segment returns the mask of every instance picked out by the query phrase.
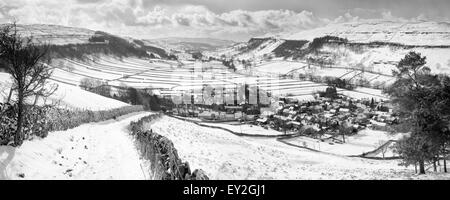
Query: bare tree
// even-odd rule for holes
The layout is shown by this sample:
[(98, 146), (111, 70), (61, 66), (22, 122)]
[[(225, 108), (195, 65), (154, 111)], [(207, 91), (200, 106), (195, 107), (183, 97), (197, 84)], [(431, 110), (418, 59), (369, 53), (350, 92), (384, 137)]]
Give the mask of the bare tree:
[(52, 72), (51, 68), (45, 63), (50, 63), (50, 57), (47, 56), (48, 49), (48, 45), (42, 45), (33, 43), (33, 37), (22, 37), (18, 32), (16, 23), (14, 22), (3, 27), (0, 31), (0, 62), (4, 64), (7, 72), (13, 77), (13, 90), (17, 92), (18, 115), (17, 120), (17, 128), (14, 142), (16, 146), (21, 144), (24, 136), (22, 132), (23, 122), (25, 114), (26, 114), (25, 101), (28, 97), (35, 95), (46, 95), (53, 91), (47, 91), (45, 87), (48, 79), (51, 76)]
[(88, 91), (92, 90), (92, 88), (96, 87), (95, 84), (95, 80), (91, 78), (86, 78), (88, 77), (81, 79), (80, 82), (79, 86), (83, 89)]
[(49, 84), (48, 87), (43, 87), (33, 92), (35, 99), (33, 105), (34, 107), (37, 104), (39, 97), (42, 97), (45, 104), (46, 99), (56, 92), (56, 91), (58, 88), (58, 84)]
[(378, 148), (380, 148), (380, 153), (382, 154), (382, 158), (385, 158), (385, 154), (386, 154), (389, 147), (387, 144), (387, 141), (383, 140), (382, 140), (378, 141), (378, 142), (376, 146)]

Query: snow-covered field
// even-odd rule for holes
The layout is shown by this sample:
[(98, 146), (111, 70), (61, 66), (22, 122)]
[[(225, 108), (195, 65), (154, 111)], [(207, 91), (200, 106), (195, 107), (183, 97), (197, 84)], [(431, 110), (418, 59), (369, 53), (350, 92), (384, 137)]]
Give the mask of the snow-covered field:
[(152, 88), (169, 89), (178, 86), (202, 85), (203, 83), (222, 84), (226, 83), (226, 80), (230, 78), (242, 77), (231, 73), (224, 66), (208, 65), (203, 66), (209, 71), (202, 71), (202, 66), (197, 66), (193, 64), (189, 64), (183, 67), (178, 67), (177, 64), (165, 62), (160, 60), (153, 62), (147, 60), (143, 60), (131, 58), (125, 58), (121, 60), (111, 57), (105, 56), (88, 62), (80, 62), (66, 59), (64, 60), (56, 61), (51, 65), (57, 69), (54, 76), (56, 80), (67, 81), (73, 84), (78, 85), (83, 78), (93, 78), (107, 81), (110, 85), (117, 86), (124, 84), (128, 86), (139, 88)]
[[(64, 108), (72, 108), (94, 110), (106, 110), (125, 106), (129, 105), (120, 101), (109, 98), (104, 97), (84, 90), (79, 87), (59, 82), (49, 81), (50, 84), (57, 84), (58, 88), (55, 93), (44, 101), (41, 97), (39, 100), (37, 105), (50, 104), (54, 104)], [(7, 99), (12, 82), (11, 78), (9, 74), (0, 72), (0, 101), (3, 102)], [(34, 100), (34, 96), (28, 101), (33, 102)]]
[(217, 123), (206, 123), (202, 122), (201, 124), (208, 125), (206, 126), (218, 127), (226, 129), (236, 133), (239, 133), (251, 135), (270, 136), (279, 136), (286, 135), (282, 132), (281, 132), (271, 129), (264, 129), (263, 127), (259, 126), (244, 124), (241, 125), (237, 124)]
[[(342, 144), (327, 140), (323, 142), (319, 140), (304, 136), (296, 137), (284, 140), (286, 142), (297, 146), (309, 148), (324, 152), (340, 155), (351, 156), (355, 156), (372, 151), (376, 149), (380, 146), (390, 140), (396, 140), (400, 139), (404, 135), (399, 133), (392, 135), (382, 131), (377, 131), (366, 129), (361, 131), (356, 135), (350, 136), (346, 136), (345, 139), (346, 143)], [(342, 140), (342, 137), (338, 137), (336, 138)]]
[(322, 50), (336, 55), (334, 61), (337, 66), (341, 66), (360, 67), (364, 66), (365, 70), (369, 70), (372, 72), (383, 73), (381, 74), (391, 75), (392, 70), (396, 69), (395, 65), (409, 52), (412, 51), (418, 52), (425, 56), (426, 56), (427, 65), (431, 70), (432, 73), (443, 73), (450, 74), (450, 48), (432, 47), (424, 47), (404, 48), (388, 46), (372, 47), (364, 47), (362, 46), (357, 50), (352, 49), (344, 46), (332, 45), (325, 45)]
[[(346, 79), (346, 80), (363, 78), (374, 84), (384, 83), (389, 84), (396, 80), (393, 76), (381, 75), (391, 73), (390, 68), (387, 68), (383, 71), (377, 72), (383, 74), (379, 74), (368, 72), (364, 72), (352, 69), (348, 66), (347, 67), (341, 66), (337, 68), (320, 68), (322, 67), (312, 65), (308, 66), (307, 63), (290, 61), (272, 61), (255, 67), (256, 70), (266, 73), (277, 74), (285, 74), (292, 73), (295, 79), (300, 74), (308, 74), (325, 77), (326, 76)], [(328, 87), (324, 84), (307, 81), (300, 81), (293, 79), (284, 79), (268, 78), (268, 79), (256, 82), (263, 90), (270, 91), (275, 95), (287, 95), (300, 100), (309, 100), (313, 98), (312, 94), (316, 93), (320, 91), (324, 91)], [(383, 90), (359, 87), (352, 91), (339, 89), (339, 93), (357, 99), (369, 99), (373, 98), (377, 100), (385, 100), (389, 99), (386, 95), (381, 92)]]
[(0, 146), (0, 180), (5, 179), (119, 179), (149, 179), (149, 163), (141, 159), (127, 128), (131, 121), (136, 121), (140, 118), (149, 115), (149, 112), (141, 112), (127, 115), (120, 117), (116, 120), (112, 120), (96, 123), (85, 124), (70, 130), (64, 131), (52, 132), (45, 138), (34, 138), (30, 141), (25, 141), (23, 145), (17, 148), (9, 146)]
[(337, 92), (352, 98), (359, 99), (373, 99), (378, 101), (382, 100), (384, 101), (389, 100), (389, 97), (385, 94), (383, 94), (381, 90), (368, 88), (360, 87), (358, 87), (352, 91), (346, 90), (341, 90)]
[(242, 84), (246, 83), (254, 86), (258, 85), (260, 88), (270, 92), (275, 95), (309, 95), (316, 92), (325, 90), (326, 85), (307, 81), (301, 81), (289, 79), (280, 79), (263, 76), (251, 75), (233, 72), (220, 63), (213, 62), (199, 63), (188, 63), (182, 66), (160, 60), (155, 60), (151, 61), (134, 58), (124, 58), (120, 60), (109, 56), (96, 57), (92, 61), (86, 62), (81, 62), (67, 59), (54, 61), (51, 66), (55, 68), (54, 74), (52, 78), (56, 81), (74, 85), (79, 85), (81, 80), (85, 78), (92, 78), (102, 80), (113, 86), (122, 86), (124, 85), (137, 88), (152, 88), (160, 90), (161, 94), (177, 94), (194, 89), (201, 90), (205, 84), (215, 87), (235, 88), (237, 84)]
[[(321, 67), (316, 65), (309, 64), (305, 62), (301, 61), (271, 61), (269, 62), (264, 62), (264, 64), (258, 65), (253, 68), (257, 71), (269, 74), (276, 74), (278, 75), (289, 74), (296, 78), (301, 74), (304, 75), (309, 75), (325, 77), (332, 77), (344, 79), (348, 80), (355, 79), (364, 79), (368, 81), (372, 84), (378, 85), (384, 82), (387, 84), (393, 83), (395, 79), (392, 75), (392, 71), (396, 67), (392, 65), (385, 65), (381, 66), (379, 65), (371, 66), (370, 69), (364, 69), (353, 64), (346, 63), (344, 64), (337, 64), (330, 68)], [(371, 63), (366, 64), (370, 65)], [(399, 58), (397, 61), (401, 59)]]
[(277, 62), (269, 62), (266, 64), (260, 65), (255, 67), (256, 69), (257, 70), (263, 72), (281, 74), (286, 74), (291, 71), (296, 70), (307, 67), (308, 66), (306, 63), (298, 62), (281, 61)]
[(388, 161), (383, 161), (332, 155), (296, 148), (277, 141), (273, 138), (240, 137), (219, 129), (201, 127), (192, 123), (168, 117), (164, 117), (151, 125), (152, 130), (171, 139), (181, 158), (189, 162), (191, 167), (205, 170), (208, 176), (213, 179), (429, 179), (449, 179), (448, 175), (433, 176), (432, 174), (425, 176), (419, 176), (413, 175), (414, 169), (398, 166), (398, 161), (394, 160)]
[[(271, 138), (240, 137), (223, 130), (202, 127), (189, 122), (165, 116), (149, 125), (151, 129), (173, 141), (181, 159), (189, 162), (191, 167), (203, 169), (211, 179), (446, 179), (450, 178), (448, 174), (437, 174), (429, 173), (423, 176), (414, 175), (413, 169), (398, 166), (398, 160), (374, 160), (321, 153), (311, 151), (290, 146)], [(34, 138), (30, 141), (25, 141), (23, 145), (17, 148), (6, 146), (0, 146), (0, 179), (150, 179), (149, 162), (140, 158), (127, 129), (129, 123), (149, 114), (148, 112), (141, 112), (120, 117), (116, 120), (87, 124), (66, 131), (52, 132), (45, 139)], [(361, 138), (350, 138), (351, 145), (370, 145), (374, 138), (379, 139), (380, 134), (370, 135), (374, 132), (363, 133)], [(387, 140), (393, 137), (383, 136)]]
[[(159, 91), (162, 95), (176, 95), (186, 91), (190, 92), (192, 89), (201, 90), (206, 83), (214, 87), (235, 88), (237, 84), (248, 84), (252, 86), (260, 86), (260, 88), (271, 93), (276, 96), (294, 96), (299, 99), (310, 99), (311, 95), (320, 91), (324, 91), (327, 87), (325, 84), (291, 79), (281, 79), (262, 76), (249, 75), (238, 73), (234, 73), (219, 63), (189, 63), (182, 66), (178, 66), (173, 63), (166, 62), (159, 60), (150, 61), (133, 58), (125, 58), (120, 60), (109, 56), (104, 56), (96, 58), (89, 62), (82, 62), (68, 59), (60, 60), (55, 60), (50, 66), (55, 67), (51, 82), (60, 85), (58, 91), (48, 100), (55, 101), (62, 99), (61, 103), (65, 106), (95, 110), (112, 108), (124, 106), (125, 104), (121, 102), (99, 96), (85, 91), (79, 88), (80, 81), (86, 78), (92, 78), (102, 80), (113, 86), (128, 86), (138, 88), (152, 88)], [(367, 93), (345, 91), (344, 94), (357, 98), (370, 98), (374, 95)], [(1, 84), (1, 94), (2, 98), (8, 97), (9, 87), (3, 80)], [(7, 74), (0, 73), (4, 80), (7, 80)], [(282, 69), (283, 64), (276, 68)], [(297, 64), (290, 62), (286, 63), (295, 65)]]

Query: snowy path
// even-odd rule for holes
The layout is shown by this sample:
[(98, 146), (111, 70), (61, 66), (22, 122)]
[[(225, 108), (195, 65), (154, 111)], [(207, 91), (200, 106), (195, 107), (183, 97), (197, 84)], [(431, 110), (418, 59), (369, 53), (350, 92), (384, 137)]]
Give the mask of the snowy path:
[(24, 179), (147, 179), (149, 170), (147, 169), (148, 163), (141, 159), (128, 132), (127, 127), (131, 121), (135, 121), (142, 117), (149, 115), (149, 112), (139, 112), (120, 117), (116, 120), (112, 120), (96, 123), (87, 124), (65, 131), (52, 132), (44, 139), (36, 138), (30, 141), (25, 141), (21, 147), (17, 148), (2, 146), (0, 148), (0, 179), (23, 179), (19, 176), (24, 176)]

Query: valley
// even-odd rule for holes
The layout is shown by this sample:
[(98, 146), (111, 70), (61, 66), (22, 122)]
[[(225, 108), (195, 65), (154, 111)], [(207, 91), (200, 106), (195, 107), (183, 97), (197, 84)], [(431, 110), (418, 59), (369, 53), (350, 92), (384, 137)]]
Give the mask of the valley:
[[(147, 111), (134, 112), (105, 121), (95, 121), (67, 130), (50, 132), (47, 138), (27, 137), (21, 147), (0, 146), (0, 179), (151, 179), (152, 172), (149, 161), (141, 155), (135, 140), (129, 137), (128, 124), (150, 114), (161, 113), (161, 117), (145, 123), (143, 129), (154, 132), (169, 139), (183, 161), (187, 161), (193, 169), (202, 169), (210, 179), (424, 179), (449, 179), (448, 175), (433, 171), (431, 164), (427, 164), (427, 175), (414, 175), (414, 166), (403, 166), (394, 145), (410, 133), (390, 130), (391, 125), (396, 125), (398, 116), (386, 91), (397, 79), (394, 73), (400, 60), (411, 51), (416, 51), (427, 57), (427, 66), (432, 74), (449, 75), (450, 69), (450, 25), (446, 23), (433, 23), (367, 22), (337, 24), (291, 34), (262, 38), (253, 38), (246, 42), (238, 43), (226, 40), (173, 38), (144, 40), (118, 36), (99, 31), (50, 25), (36, 25), (20, 26), (20, 32), (34, 36), (37, 43), (51, 43), (52, 62), (44, 64), (54, 72), (48, 79), (47, 87), (57, 86), (56, 92), (47, 97), (29, 97), (27, 104), (40, 107), (49, 106), (70, 111), (90, 112), (111, 110), (140, 104), (131, 100), (139, 99), (159, 108), (153, 109), (144, 106)], [(12, 76), (0, 68), (0, 102), (6, 104), (16, 101)], [(71, 151), (84, 145), (90, 149), (83, 153)], [(342, 129), (343, 124), (352, 130), (346, 135)], [(343, 81), (345, 87), (333, 85), (336, 80)], [(87, 138), (87, 143), (81, 143), (79, 138)], [(106, 92), (99, 92), (98, 88), (107, 88)], [(134, 89), (137, 97), (129, 97)], [(331, 89), (336, 90), (331, 96), (327, 96)], [(37, 153), (36, 146), (43, 150)], [(169, 106), (162, 102), (171, 102)], [(439, 164), (439, 172), (443, 170)]]

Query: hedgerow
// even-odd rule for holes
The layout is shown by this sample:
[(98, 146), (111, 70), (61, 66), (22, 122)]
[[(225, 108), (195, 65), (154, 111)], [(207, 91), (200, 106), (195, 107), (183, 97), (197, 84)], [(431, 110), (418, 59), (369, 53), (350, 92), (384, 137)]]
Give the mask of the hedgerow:
[[(34, 106), (26, 105), (26, 113), (24, 121), (24, 128), (23, 126), (24, 139), (28, 139), (34, 136), (45, 138), (48, 134), (48, 132), (57, 131), (62, 131), (76, 127), (85, 123), (97, 122), (107, 120), (114, 119), (117, 117), (134, 112), (143, 111), (143, 106), (129, 106), (108, 110), (97, 111), (83, 110), (70, 110), (57, 108), (49, 106)], [(0, 145), (6, 145), (10, 144), (13, 145), (15, 134), (17, 127), (17, 123), (18, 105), (4, 104), (0, 103)]]

